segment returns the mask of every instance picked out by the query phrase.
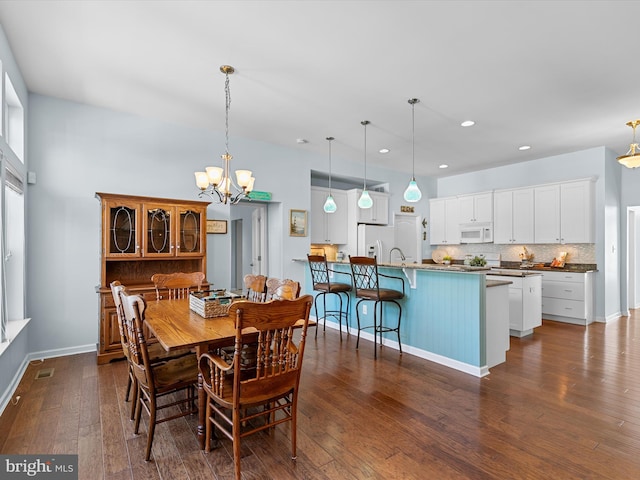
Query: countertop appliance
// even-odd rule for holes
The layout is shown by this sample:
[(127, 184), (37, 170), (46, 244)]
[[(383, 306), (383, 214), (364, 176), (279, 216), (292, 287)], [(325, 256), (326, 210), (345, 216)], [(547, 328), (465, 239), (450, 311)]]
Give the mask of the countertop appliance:
[[(381, 226), (362, 224), (358, 224), (358, 242), (357, 255), (362, 256), (376, 257), (379, 262), (388, 262), (390, 257), (391, 250), (394, 246), (395, 238), (395, 229), (391, 226)], [(396, 249), (392, 261), (401, 261), (400, 255)]]
[(475, 223), (460, 224), (460, 244), (481, 243), (493, 243), (493, 224), (490, 222), (479, 222)]

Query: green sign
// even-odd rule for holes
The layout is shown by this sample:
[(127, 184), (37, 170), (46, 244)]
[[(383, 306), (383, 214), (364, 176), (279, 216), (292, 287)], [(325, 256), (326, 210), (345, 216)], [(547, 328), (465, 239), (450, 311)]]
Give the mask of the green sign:
[(271, 201), (272, 197), (272, 196), (271, 192), (257, 191), (253, 191), (249, 193), (248, 197), (253, 200), (270, 201)]

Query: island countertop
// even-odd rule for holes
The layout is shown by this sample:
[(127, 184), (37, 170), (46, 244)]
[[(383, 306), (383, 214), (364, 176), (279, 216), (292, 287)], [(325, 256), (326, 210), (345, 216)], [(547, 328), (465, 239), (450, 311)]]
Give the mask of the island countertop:
[[(377, 264), (380, 267), (422, 270), (452, 272), (477, 273), (485, 273), (490, 271), (491, 267), (476, 267), (458, 264), (450, 265), (424, 263), (402, 262), (382, 262), (378, 261)], [(349, 261), (347, 260), (338, 261), (338, 260), (333, 261), (327, 260), (327, 263), (338, 265), (350, 265)], [(307, 262), (306, 258), (302, 259), (293, 259), (293, 261), (303, 262)]]

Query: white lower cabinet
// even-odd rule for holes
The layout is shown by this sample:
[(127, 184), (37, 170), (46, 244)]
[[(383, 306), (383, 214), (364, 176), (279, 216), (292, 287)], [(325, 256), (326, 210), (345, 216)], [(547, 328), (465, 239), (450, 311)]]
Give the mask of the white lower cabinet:
[(509, 286), (509, 332), (511, 336), (522, 337), (532, 334), (535, 328), (542, 324), (542, 300), (541, 296), (542, 288), (542, 275), (538, 274), (531, 274), (520, 277), (507, 275), (503, 276), (489, 275), (489, 279), (503, 280), (512, 282)]
[(576, 272), (544, 272), (542, 283), (542, 311), (544, 318), (582, 325), (588, 325), (594, 321), (593, 272), (580, 273)]

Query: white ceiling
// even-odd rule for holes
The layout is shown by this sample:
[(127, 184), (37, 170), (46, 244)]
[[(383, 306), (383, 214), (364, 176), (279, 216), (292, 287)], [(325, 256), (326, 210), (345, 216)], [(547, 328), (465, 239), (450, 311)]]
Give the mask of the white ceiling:
[[(4, 1), (0, 2), (0, 20), (28, 87), (33, 92), (211, 130), (224, 130), (224, 76), (218, 68), (225, 63), (237, 68), (231, 77), (230, 152), (235, 137), (246, 137), (308, 151), (328, 152), (326, 136), (334, 136), (333, 155), (363, 161), (363, 119), (372, 122), (367, 131), (367, 162), (411, 172), (411, 107), (406, 100), (419, 97), (415, 110), (416, 174), (446, 175), (605, 145), (621, 155), (627, 151), (632, 132), (625, 122), (640, 117), (640, 62), (636, 57), (636, 25), (640, 15), (640, 1), (73, 1)], [(460, 128), (461, 120), (476, 120), (474, 128)], [(392, 149), (386, 156), (377, 152), (382, 146)], [(517, 151), (522, 144), (532, 145), (528, 152)], [(451, 165), (447, 171), (437, 169), (442, 162)], [(308, 139), (308, 144), (295, 143), (298, 138)]]

